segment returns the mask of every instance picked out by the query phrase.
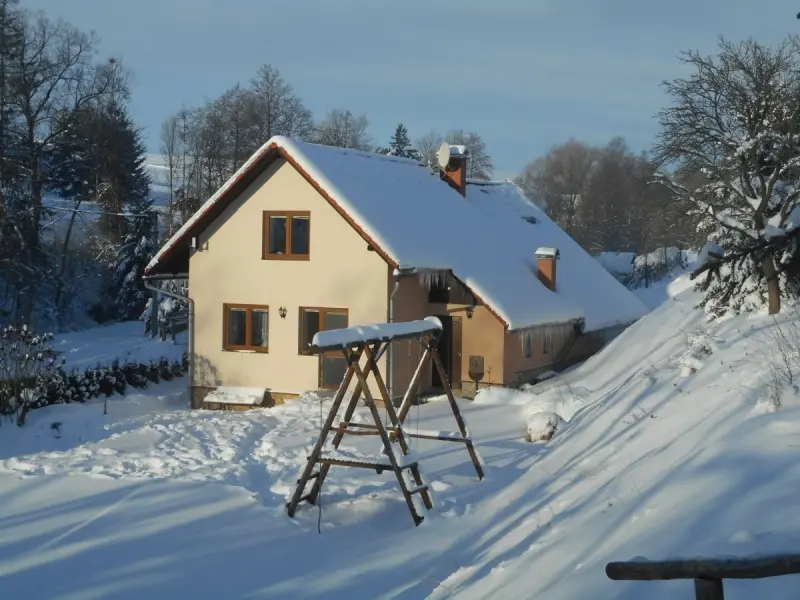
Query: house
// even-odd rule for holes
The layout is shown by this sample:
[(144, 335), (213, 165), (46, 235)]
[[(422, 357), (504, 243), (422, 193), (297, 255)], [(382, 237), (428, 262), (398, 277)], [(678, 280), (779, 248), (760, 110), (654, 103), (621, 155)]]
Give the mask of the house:
[[(192, 406), (201, 407), (205, 397), (219, 387), (265, 389), (269, 405), (314, 389), (338, 387), (346, 367), (342, 356), (312, 356), (307, 352), (314, 334), (321, 330), (382, 321), (408, 321), (434, 315), (441, 317), (445, 331), (440, 346), (448, 376), (454, 388), (475, 388), (469, 365), (482, 385), (519, 384), (559, 362), (593, 354), (608, 337), (645, 314), (647, 309), (511, 183), (466, 181), (466, 155), (462, 147), (445, 145), (439, 174), (409, 159), (311, 144), (276, 136), (259, 149), (158, 252), (146, 269), (145, 279), (189, 278)], [(403, 342), (381, 359), (380, 369), (393, 394), (402, 394), (420, 355), (419, 344)], [(422, 391), (437, 389), (441, 384), (437, 373), (427, 373)]]

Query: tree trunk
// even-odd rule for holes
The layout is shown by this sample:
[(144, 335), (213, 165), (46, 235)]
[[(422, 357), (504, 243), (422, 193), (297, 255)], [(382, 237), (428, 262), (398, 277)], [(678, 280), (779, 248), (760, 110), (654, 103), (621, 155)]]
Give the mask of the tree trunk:
[(781, 307), (781, 300), (778, 274), (772, 257), (768, 257), (763, 260), (762, 267), (763, 273), (767, 281), (768, 303), (769, 315), (779, 314)]
[(70, 219), (62, 247), (62, 251), (60, 259), (60, 267), (58, 277), (56, 281), (56, 287), (54, 304), (60, 315), (60, 305), (63, 292), (64, 282), (64, 277), (66, 270), (69, 247), (71, 236), (78, 211), (82, 201), (79, 199), (74, 204), (74, 209), (70, 217)]

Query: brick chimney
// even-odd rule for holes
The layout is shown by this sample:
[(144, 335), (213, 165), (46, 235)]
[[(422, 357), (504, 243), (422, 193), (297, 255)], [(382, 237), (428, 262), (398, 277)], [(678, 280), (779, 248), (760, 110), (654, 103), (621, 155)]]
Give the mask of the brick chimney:
[(440, 168), (440, 178), (445, 181), (453, 188), (459, 192), (462, 196), (466, 197), (467, 187), (467, 151), (465, 146), (451, 145), (445, 142), (439, 149), (437, 156)]
[(545, 247), (541, 247), (536, 250), (536, 255), (538, 263), (538, 277), (541, 282), (552, 291), (556, 291), (557, 274), (556, 263), (560, 256), (559, 250), (555, 248)]

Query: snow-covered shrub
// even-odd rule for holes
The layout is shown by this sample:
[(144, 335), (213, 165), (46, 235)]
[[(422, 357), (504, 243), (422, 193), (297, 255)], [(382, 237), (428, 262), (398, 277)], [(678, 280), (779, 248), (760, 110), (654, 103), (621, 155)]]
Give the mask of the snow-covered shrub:
[(714, 329), (714, 323), (704, 323), (704, 324), (690, 331), (684, 331), (684, 336), (685, 350), (677, 357), (677, 365), (681, 370), (682, 376), (688, 376), (693, 374), (701, 368), (705, 359), (713, 353), (714, 349), (713, 333)]
[[(125, 393), (129, 386), (138, 389), (145, 389), (149, 384), (184, 376), (188, 369), (188, 356), (184, 355), (183, 360), (170, 363), (166, 357), (147, 363), (122, 363), (115, 361), (110, 365), (93, 367), (83, 370), (75, 369), (69, 372), (60, 365), (49, 371), (41, 373), (36, 379), (34, 384), (23, 391), (24, 411), (18, 419), (18, 424), (24, 424), (24, 415), (30, 410), (56, 404), (69, 403), (83, 403), (93, 399)], [(4, 388), (0, 382), (0, 401), (2, 401)]]
[(685, 270), (689, 262), (689, 256), (686, 251), (676, 247), (664, 247), (645, 254), (637, 255), (631, 252), (605, 252), (600, 254), (597, 259), (605, 269), (630, 290), (648, 286), (653, 283), (663, 279), (673, 272)]
[(763, 337), (763, 341), (768, 348), (767, 357), (768, 368), (767, 387), (769, 394), (769, 400), (774, 410), (781, 406), (781, 397), (785, 390), (793, 389), (795, 393), (800, 392), (800, 315), (795, 308), (787, 320), (780, 322), (775, 318), (774, 324), (767, 329)]
[(0, 415), (14, 416), (18, 423), (24, 421), (24, 416), (39, 396), (42, 382), (56, 369), (56, 354), (51, 345), (53, 337), (50, 333), (38, 334), (26, 325), (8, 326), (0, 330)]
[[(157, 301), (157, 325), (159, 329), (172, 323), (184, 321), (188, 319), (188, 303), (179, 301), (172, 297), (159, 294)], [(161, 289), (180, 296), (188, 297), (188, 283), (184, 280), (168, 280), (161, 283)], [(138, 319), (144, 322), (145, 335), (152, 333), (150, 320), (152, 315), (152, 294), (147, 300), (145, 307)]]
[(525, 439), (528, 442), (550, 441), (564, 421), (558, 414), (551, 412), (537, 412), (527, 416), (527, 425)]

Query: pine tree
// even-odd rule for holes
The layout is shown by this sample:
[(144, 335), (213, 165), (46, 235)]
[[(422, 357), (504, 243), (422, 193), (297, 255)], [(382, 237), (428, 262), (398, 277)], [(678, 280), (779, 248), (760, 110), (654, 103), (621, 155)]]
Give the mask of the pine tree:
[(99, 147), (102, 153), (100, 184), (98, 191), (98, 199), (104, 213), (100, 219), (101, 229), (111, 243), (120, 243), (126, 235), (126, 220), (121, 214), (129, 203), (138, 202), (149, 195), (151, 181), (146, 169), (146, 149), (141, 137), (141, 133), (130, 118), (124, 105), (112, 102), (101, 117), (102, 121)]
[(141, 281), (144, 269), (155, 253), (158, 233), (158, 220), (150, 196), (150, 180), (145, 167), (146, 162), (145, 149), (140, 130), (135, 127), (124, 106), (115, 104), (106, 112), (109, 155), (115, 159), (113, 163), (107, 159), (101, 166), (103, 173), (99, 200), (107, 218), (104, 231), (107, 235), (106, 243), (115, 249), (111, 263), (112, 274), (106, 290), (105, 316), (122, 320), (138, 319), (149, 297)]
[(397, 125), (395, 132), (391, 137), (390, 144), (388, 147), (380, 147), (376, 149), (377, 153), (388, 155), (421, 160), (421, 155), (417, 150), (413, 148), (406, 127), (401, 123)]
[(142, 283), (145, 268), (156, 252), (157, 226), (157, 215), (152, 206), (152, 200), (145, 196), (133, 197), (128, 206), (130, 216), (126, 218), (126, 234), (116, 254), (116, 264), (109, 291), (109, 298), (112, 303), (112, 315), (119, 320), (133, 320), (139, 318), (147, 302), (149, 295)]

